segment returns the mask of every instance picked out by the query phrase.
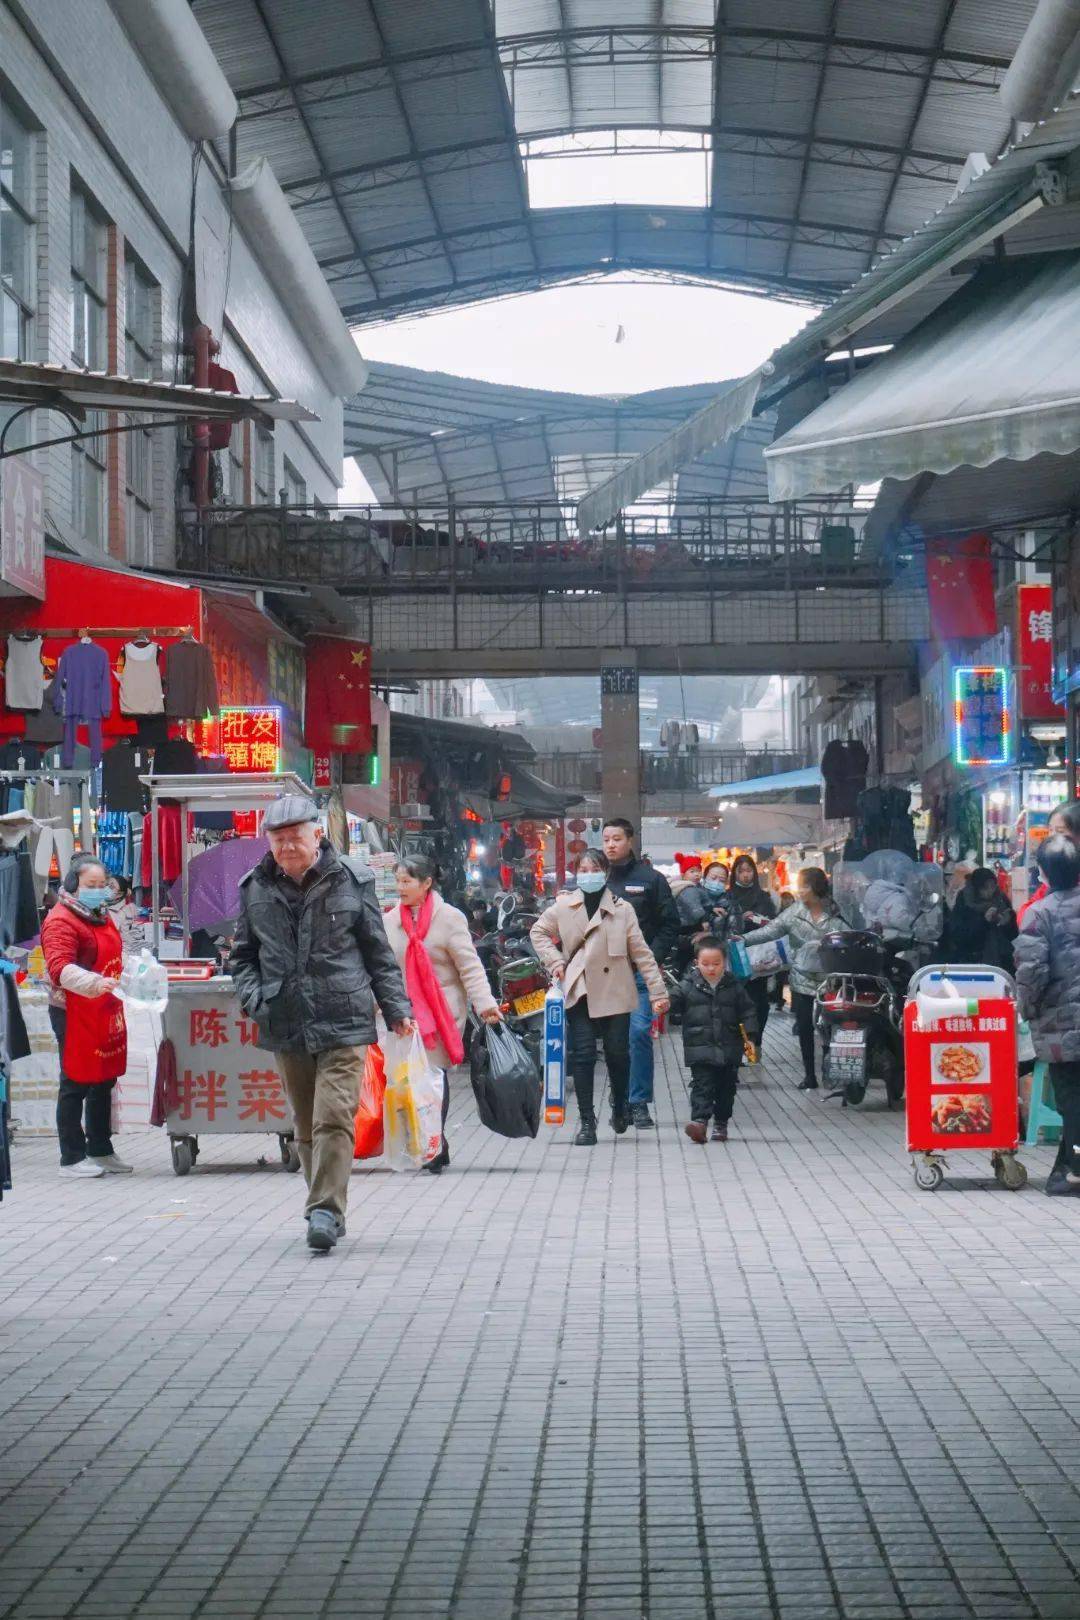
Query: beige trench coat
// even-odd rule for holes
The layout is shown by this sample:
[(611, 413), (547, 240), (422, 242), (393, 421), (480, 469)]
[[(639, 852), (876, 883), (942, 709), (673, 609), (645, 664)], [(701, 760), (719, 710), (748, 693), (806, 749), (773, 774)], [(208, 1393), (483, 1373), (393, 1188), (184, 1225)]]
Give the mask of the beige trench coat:
[(548, 971), (562, 963), (567, 967), (564, 982), (567, 1008), (587, 996), (590, 1017), (597, 1018), (632, 1012), (638, 1007), (638, 993), (634, 977), (634, 967), (642, 975), (653, 1003), (667, 998), (667, 991), (655, 959), (647, 945), (632, 907), (606, 890), (592, 919), (588, 918), (582, 892), (560, 894), (532, 928), (530, 939)]
[[(432, 918), (424, 943), (449, 1007), (460, 1028), (464, 1025), (470, 1002), (478, 1014), (495, 1009), (498, 1005), (472, 940), (465, 915), (435, 894)], [(408, 938), (400, 919), (400, 905), (396, 905), (384, 917), (387, 938), (404, 975)], [(439, 1042), (428, 1054), (432, 1066), (449, 1068), (449, 1057)]]

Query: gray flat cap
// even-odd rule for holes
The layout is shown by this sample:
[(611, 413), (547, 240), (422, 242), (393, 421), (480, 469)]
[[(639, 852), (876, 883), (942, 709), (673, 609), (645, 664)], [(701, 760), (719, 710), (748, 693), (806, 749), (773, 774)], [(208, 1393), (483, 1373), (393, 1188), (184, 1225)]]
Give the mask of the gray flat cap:
[(295, 824), (317, 822), (319, 818), (318, 808), (313, 800), (301, 794), (286, 794), (271, 803), (264, 816), (263, 831), (275, 830)]

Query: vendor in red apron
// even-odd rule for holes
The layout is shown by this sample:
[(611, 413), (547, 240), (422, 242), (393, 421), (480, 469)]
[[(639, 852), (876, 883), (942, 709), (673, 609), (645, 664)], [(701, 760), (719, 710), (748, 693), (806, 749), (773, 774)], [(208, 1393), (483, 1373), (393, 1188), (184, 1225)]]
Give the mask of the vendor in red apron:
[(61, 1157), (61, 1175), (69, 1179), (95, 1179), (107, 1173), (130, 1174), (132, 1169), (113, 1152), (111, 1133), (112, 1093), (117, 1079), (126, 1072), (127, 1038), (124, 1006), (113, 990), (122, 968), (122, 938), (109, 912), (110, 890), (107, 872), (95, 856), (77, 855), (64, 879), (58, 900), (43, 922), (41, 941), (50, 982), (50, 1019), (60, 1052), (60, 1078), (56, 1117)]

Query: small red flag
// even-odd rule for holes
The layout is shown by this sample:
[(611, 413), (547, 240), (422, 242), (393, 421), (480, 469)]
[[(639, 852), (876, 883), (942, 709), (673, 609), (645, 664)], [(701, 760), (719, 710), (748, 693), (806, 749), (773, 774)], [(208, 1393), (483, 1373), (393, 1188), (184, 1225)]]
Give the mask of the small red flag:
[(370, 675), (371, 651), (368, 645), (348, 639), (332, 637), (313, 637), (306, 646), (305, 744), (316, 753), (368, 754), (373, 748)]
[(927, 541), (926, 566), (932, 633), (939, 640), (993, 635), (998, 627), (989, 535), (977, 533), (958, 539), (935, 539)]

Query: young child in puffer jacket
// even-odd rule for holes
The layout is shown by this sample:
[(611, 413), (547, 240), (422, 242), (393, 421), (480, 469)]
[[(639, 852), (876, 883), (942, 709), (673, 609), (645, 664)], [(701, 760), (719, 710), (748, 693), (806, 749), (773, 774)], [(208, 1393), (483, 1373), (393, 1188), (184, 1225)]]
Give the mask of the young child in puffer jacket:
[(705, 936), (695, 947), (695, 964), (672, 996), (673, 1005), (681, 1008), (684, 1058), (691, 1071), (691, 1120), (685, 1125), (685, 1134), (700, 1145), (707, 1140), (709, 1123), (713, 1119), (713, 1141), (726, 1141), (738, 1083), (738, 1070), (744, 1054), (743, 1030), (755, 1046), (760, 1036), (757, 1012), (744, 982), (728, 972), (726, 950), (719, 940)]

